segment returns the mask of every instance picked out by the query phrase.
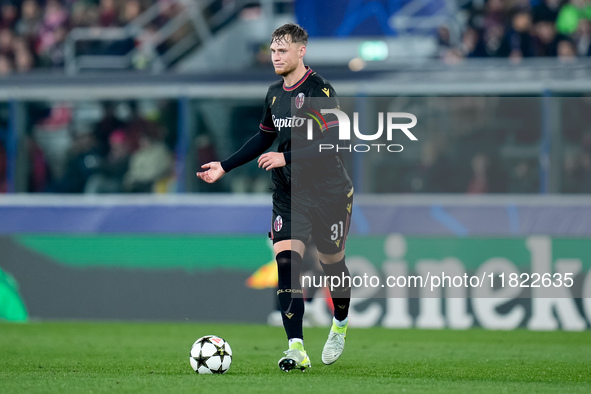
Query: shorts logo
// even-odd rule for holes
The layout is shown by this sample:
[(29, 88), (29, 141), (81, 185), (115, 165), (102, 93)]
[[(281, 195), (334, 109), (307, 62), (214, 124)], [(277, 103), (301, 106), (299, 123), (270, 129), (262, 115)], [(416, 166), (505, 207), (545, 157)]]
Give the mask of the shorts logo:
[(295, 99), (295, 105), (297, 109), (301, 109), (303, 107), (304, 101), (304, 93), (299, 93)]
[(275, 219), (274, 224), (274, 228), (275, 232), (279, 232), (282, 229), (283, 225), (283, 220), (281, 216), (279, 214)]

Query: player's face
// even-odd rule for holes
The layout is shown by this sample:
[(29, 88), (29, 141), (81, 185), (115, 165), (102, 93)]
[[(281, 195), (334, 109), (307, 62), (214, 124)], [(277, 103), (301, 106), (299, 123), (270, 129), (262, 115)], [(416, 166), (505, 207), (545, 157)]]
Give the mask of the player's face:
[(290, 38), (284, 38), (284, 39), (272, 42), (270, 47), (273, 65), (275, 69), (276, 74), (283, 76), (288, 75), (298, 68), (298, 66), (302, 60), (305, 53), (305, 46), (301, 44), (291, 42)]

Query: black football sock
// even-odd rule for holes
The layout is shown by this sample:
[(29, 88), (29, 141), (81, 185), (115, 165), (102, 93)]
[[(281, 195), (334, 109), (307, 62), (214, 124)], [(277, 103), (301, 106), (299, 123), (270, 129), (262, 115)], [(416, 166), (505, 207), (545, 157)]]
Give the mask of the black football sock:
[(321, 261), (320, 263), (326, 275), (330, 277), (335, 277), (340, 280), (329, 280), (328, 283), (335, 283), (340, 285), (330, 289), (331, 296), (333, 301), (334, 309), (334, 317), (341, 322), (347, 318), (350, 304), (351, 294), (351, 280), (349, 271), (345, 263), (345, 257), (340, 261), (333, 264), (325, 264)]
[(284, 251), (279, 253), (276, 257), (278, 268), (278, 288), (277, 293), (281, 311), (284, 328), (288, 339), (297, 338), (303, 339), (303, 326), (304, 304), (303, 293), (299, 278), (302, 264), (302, 258), (298, 253), (290, 251)]

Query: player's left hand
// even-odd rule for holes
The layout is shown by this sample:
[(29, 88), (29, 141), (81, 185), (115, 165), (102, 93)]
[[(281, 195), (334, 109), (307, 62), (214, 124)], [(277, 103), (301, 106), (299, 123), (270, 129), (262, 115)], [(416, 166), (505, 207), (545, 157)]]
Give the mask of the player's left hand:
[(280, 152), (269, 152), (260, 156), (258, 160), (258, 164), (259, 168), (262, 168), (268, 171), (274, 168), (282, 167), (286, 165), (284, 154)]

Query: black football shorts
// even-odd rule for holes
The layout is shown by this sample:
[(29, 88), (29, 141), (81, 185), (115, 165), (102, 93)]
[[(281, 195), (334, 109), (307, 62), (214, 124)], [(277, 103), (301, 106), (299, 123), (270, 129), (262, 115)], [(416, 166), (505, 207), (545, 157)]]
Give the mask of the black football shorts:
[(306, 243), (311, 236), (319, 252), (325, 254), (336, 254), (344, 249), (351, 220), (353, 197), (353, 189), (347, 194), (343, 194), (342, 199), (319, 207), (310, 207), (291, 199), (290, 193), (278, 189), (273, 194), (273, 218), (271, 236), (273, 243), (284, 240), (295, 239)]

